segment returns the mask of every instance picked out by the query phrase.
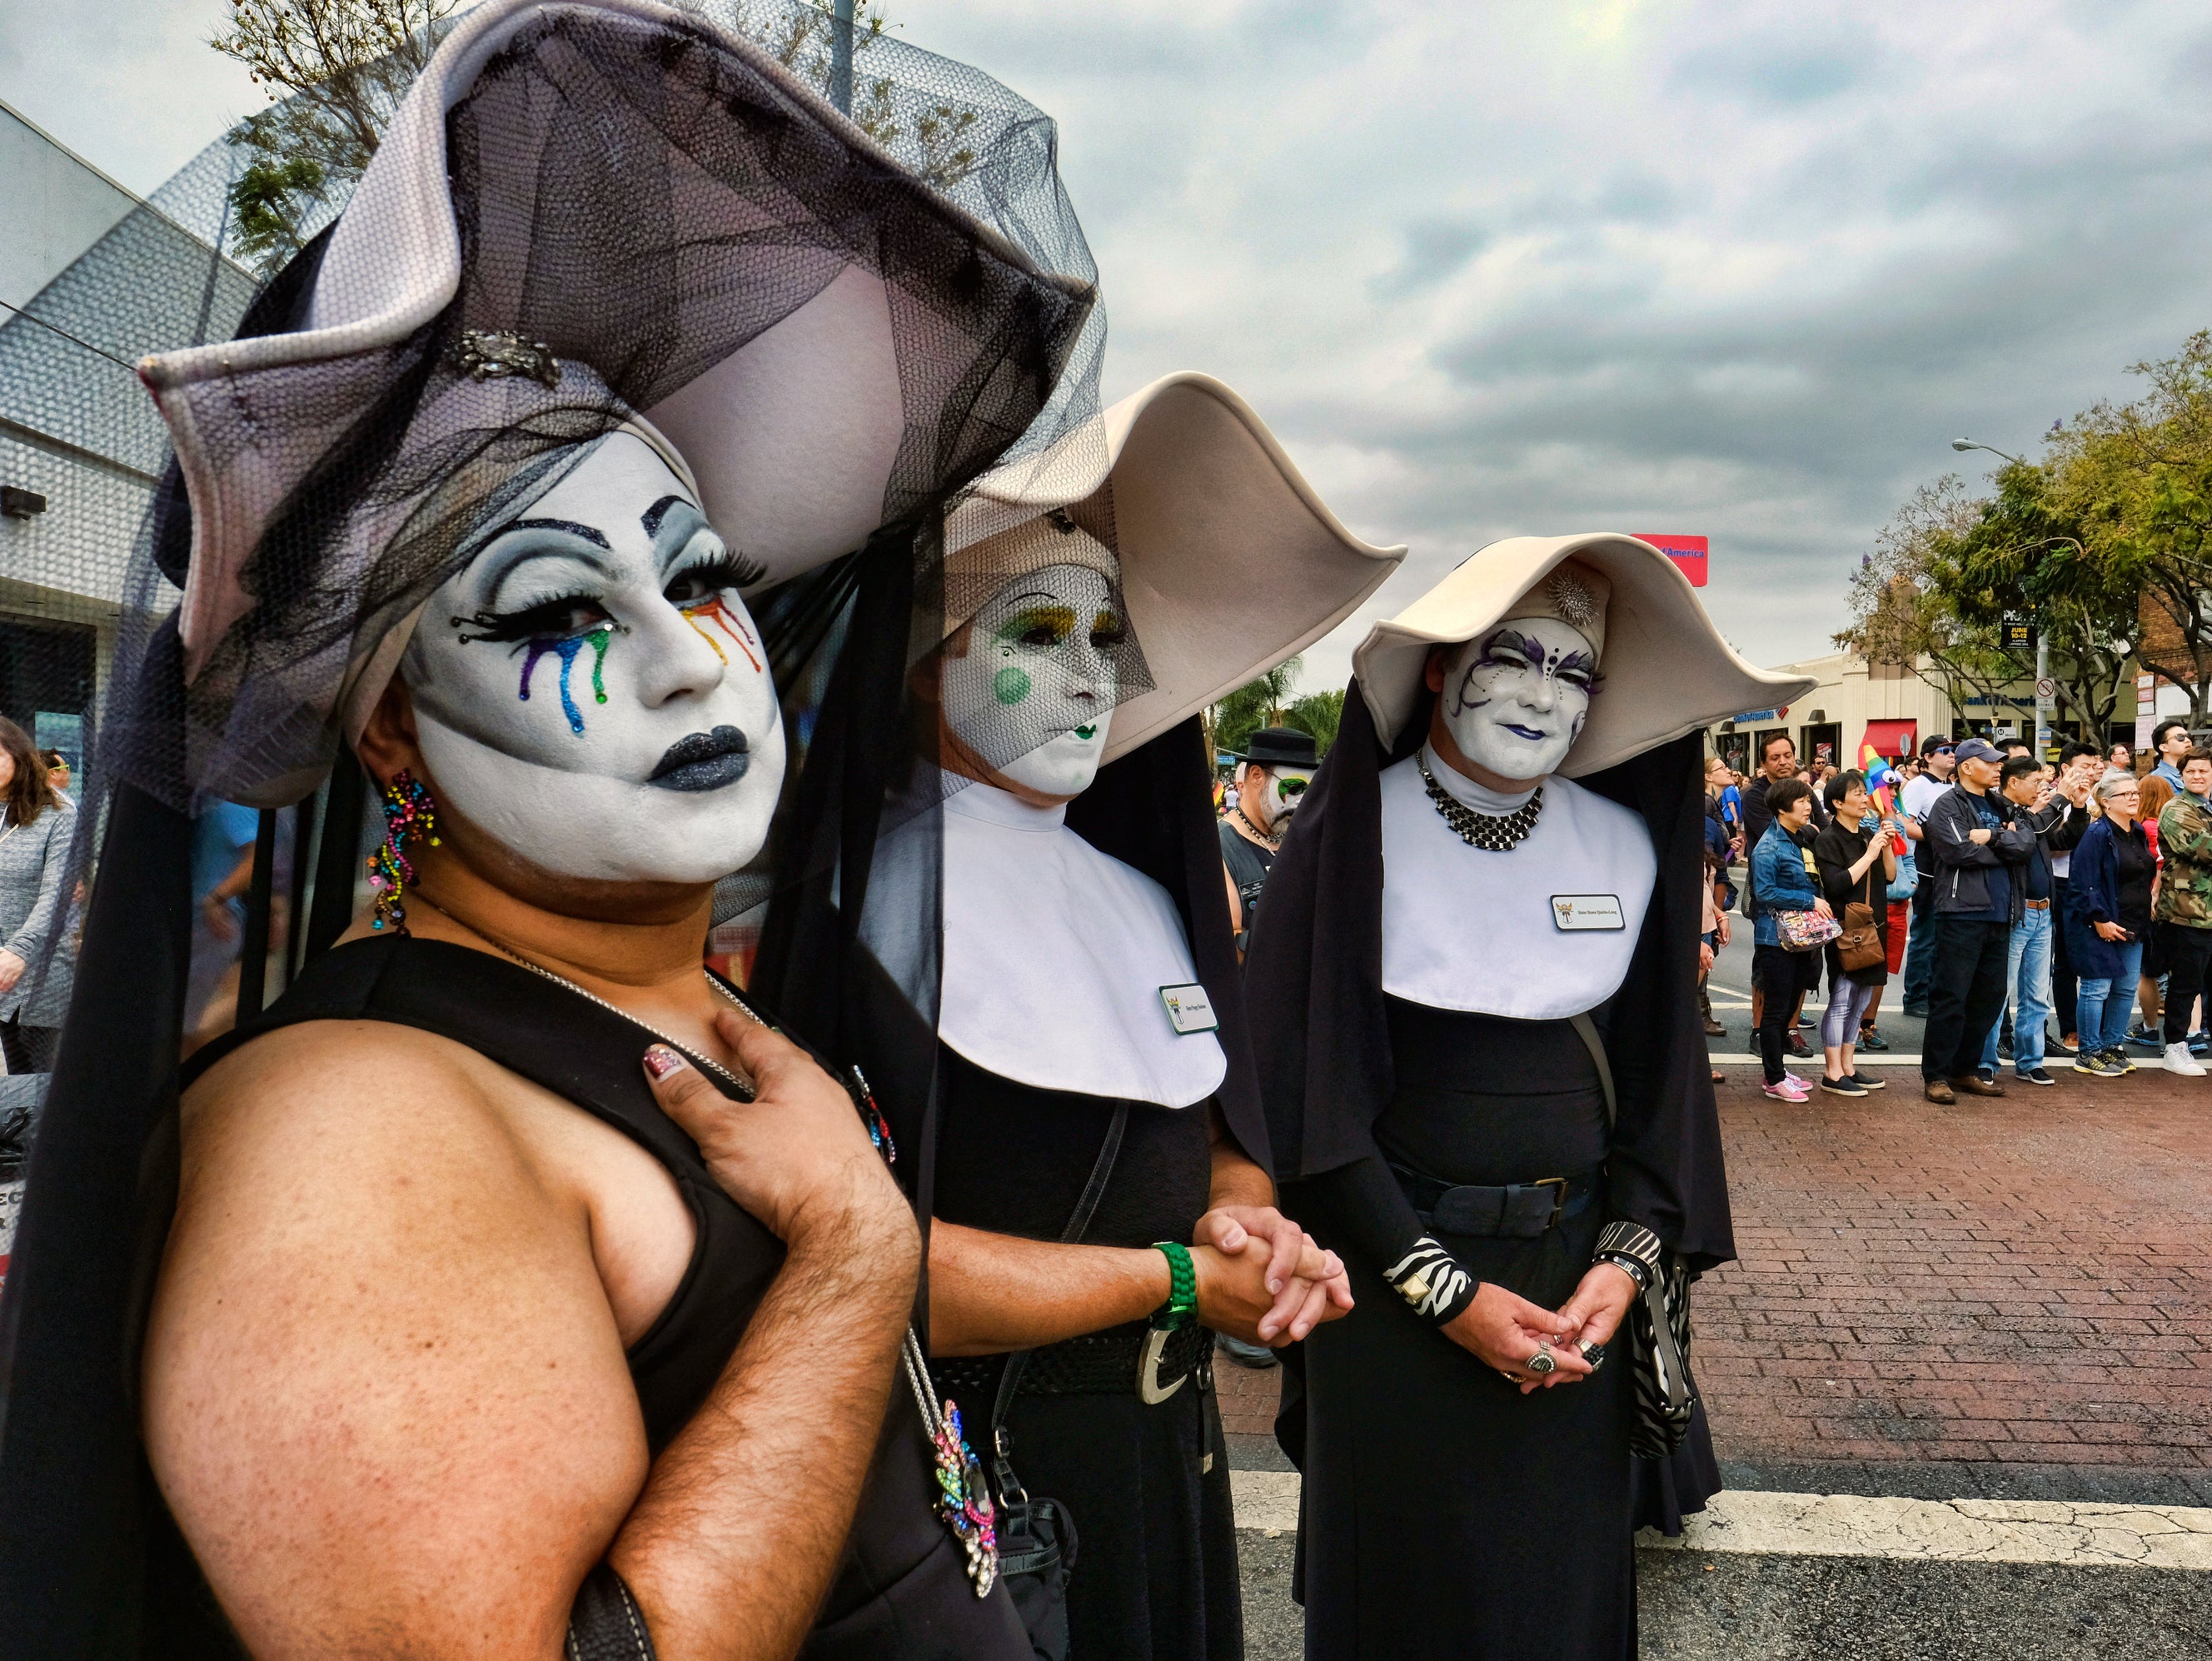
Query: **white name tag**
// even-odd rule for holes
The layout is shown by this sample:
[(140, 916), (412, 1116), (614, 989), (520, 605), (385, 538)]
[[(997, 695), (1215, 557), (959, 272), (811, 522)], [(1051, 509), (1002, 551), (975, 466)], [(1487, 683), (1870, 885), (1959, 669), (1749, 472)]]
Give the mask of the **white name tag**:
[(1203, 985), (1197, 983), (1159, 987), (1158, 991), (1176, 1032), (1184, 1036), (1217, 1031), (1219, 1024)]
[(1556, 928), (1562, 932), (1599, 931), (1619, 931), (1625, 928), (1625, 920), (1620, 897), (1608, 894), (1553, 895), (1550, 900)]

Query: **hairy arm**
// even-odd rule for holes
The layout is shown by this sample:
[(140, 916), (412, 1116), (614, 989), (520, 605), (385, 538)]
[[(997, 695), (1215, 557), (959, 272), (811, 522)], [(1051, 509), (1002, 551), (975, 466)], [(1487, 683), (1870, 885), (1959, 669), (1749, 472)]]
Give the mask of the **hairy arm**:
[[(148, 1441), (158, 1481), (224, 1606), (256, 1657), (559, 1657), (577, 1586), (604, 1556), (631, 1586), (663, 1660), (788, 1658), (800, 1644), (832, 1571), (878, 1435), (915, 1269), (913, 1225), (885, 1177), (870, 1203), (858, 1177), (834, 1171), (784, 1217), (791, 1254), (704, 1407), (657, 1460), (651, 1460), (602, 1266), (615, 1251), (587, 1202), (545, 1166), (498, 1102), (508, 1076), (455, 1044), (383, 1025), (328, 1023), (286, 1030), (230, 1056), (195, 1089), (180, 1199), (150, 1329), (145, 1362)], [(794, 1112), (759, 1073), (765, 1114), (784, 1110), (794, 1134), (835, 1122)], [(793, 1471), (805, 1472), (810, 1504), (788, 1505)]]

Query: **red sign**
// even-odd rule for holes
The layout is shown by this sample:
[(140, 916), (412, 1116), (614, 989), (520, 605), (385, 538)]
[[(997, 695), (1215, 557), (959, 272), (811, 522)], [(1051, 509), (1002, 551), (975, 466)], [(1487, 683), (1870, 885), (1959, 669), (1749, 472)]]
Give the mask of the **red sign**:
[(1709, 546), (1707, 537), (1661, 533), (1638, 532), (1634, 535), (1660, 549), (1672, 558), (1693, 587), (1703, 587), (1707, 585)]

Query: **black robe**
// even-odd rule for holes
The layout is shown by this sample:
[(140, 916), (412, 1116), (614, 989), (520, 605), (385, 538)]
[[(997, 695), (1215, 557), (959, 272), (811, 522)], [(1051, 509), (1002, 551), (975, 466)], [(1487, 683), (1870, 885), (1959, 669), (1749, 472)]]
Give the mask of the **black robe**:
[[(1328, 1334), (1330, 1396), (1323, 1470), (1310, 1467), (1304, 1356), (1287, 1368), (1278, 1440), (1329, 1494), (1373, 1493), (1376, 1500), (1308, 1508), (1307, 1527), (1365, 1545), (1367, 1563), (1396, 1531), (1388, 1479), (1373, 1464), (1416, 1457), (1422, 1441), (1353, 1433), (1399, 1388), (1409, 1419), (1434, 1426), (1430, 1457), (1487, 1462), (1539, 1479), (1549, 1467), (1590, 1488), (1580, 1525), (1607, 1531), (1593, 1579), (1560, 1561), (1520, 1563), (1502, 1548), (1423, 1613), (1375, 1609), (1376, 1575), (1311, 1555), (1331, 1548), (1326, 1533), (1303, 1536), (1300, 1564), (1313, 1655), (1435, 1646), (1444, 1638), (1421, 1627), (1452, 1599), (1506, 1598), (1508, 1585), (1559, 1568), (1556, 1595), (1616, 1605), (1590, 1613), (1577, 1653), (1615, 1654), (1634, 1628), (1626, 1548), (1632, 1520), (1674, 1522), (1719, 1487), (1706, 1437), (1695, 1434), (1671, 1462), (1606, 1475), (1607, 1458), (1628, 1459), (1614, 1377), (1540, 1409), (1499, 1415), (1487, 1396), (1505, 1387), (1440, 1335), (1418, 1332), (1369, 1265), (1353, 1292), (1376, 1306)], [(1400, 1088), (1390, 1003), (1382, 988), (1380, 770), (1418, 749), (1428, 729), (1431, 700), (1419, 700), (1394, 751), (1385, 753), (1355, 683), (1337, 744), (1313, 782), (1273, 870), (1247, 963), (1246, 995), (1285, 1208), (1324, 1230), (1341, 1224), (1348, 1178), (1379, 1170), (1371, 1130)], [(1695, 990), (1702, 838), (1698, 739), (1691, 735), (1577, 782), (1641, 813), (1659, 863), (1651, 904), (1625, 980), (1601, 1017), (1620, 1104), (1601, 1189), (1603, 1214), (1649, 1226), (1698, 1272), (1733, 1256), (1724, 1168)], [(1554, 1305), (1580, 1273), (1572, 1263), (1536, 1268), (1470, 1243), (1486, 1274)], [(1452, 1518), (1470, 1538), (1504, 1522)], [(1552, 1072), (1565, 1085), (1577, 1047), (1570, 1044)], [(1554, 1439), (1547, 1449), (1515, 1441), (1522, 1434)], [(1366, 1465), (1346, 1482), (1346, 1457)], [(1475, 1180), (1525, 1180), (1533, 1171)], [(1361, 1374), (1385, 1369), (1399, 1384)]]

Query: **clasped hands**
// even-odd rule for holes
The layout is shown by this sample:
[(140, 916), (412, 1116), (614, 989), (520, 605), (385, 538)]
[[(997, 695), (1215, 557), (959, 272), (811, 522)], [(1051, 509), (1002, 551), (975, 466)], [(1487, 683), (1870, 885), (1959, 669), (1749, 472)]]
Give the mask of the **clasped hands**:
[[(1614, 1335), (1638, 1293), (1635, 1279), (1614, 1262), (1601, 1262), (1590, 1266), (1570, 1300), (1557, 1311), (1546, 1310), (1493, 1282), (1484, 1282), (1473, 1302), (1443, 1329), (1447, 1336), (1516, 1384), (1522, 1393), (1579, 1381), (1596, 1370), (1580, 1354), (1581, 1344), (1605, 1345)], [(1556, 1367), (1547, 1374), (1530, 1375), (1526, 1365), (1547, 1342)]]
[(1335, 1253), (1321, 1248), (1298, 1225), (1270, 1206), (1230, 1205), (1217, 1207), (1202, 1215), (1193, 1230), (1191, 1256), (1196, 1276), (1200, 1317), (1206, 1327), (1243, 1341), (1276, 1348), (1307, 1335), (1316, 1325), (1346, 1314), (1354, 1305), (1346, 1270)]

